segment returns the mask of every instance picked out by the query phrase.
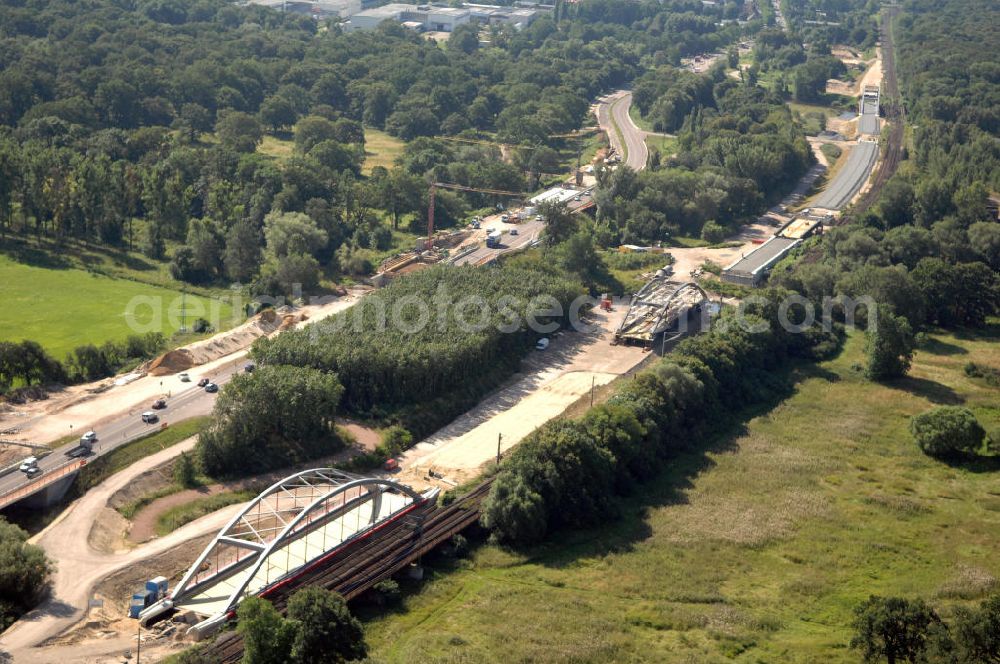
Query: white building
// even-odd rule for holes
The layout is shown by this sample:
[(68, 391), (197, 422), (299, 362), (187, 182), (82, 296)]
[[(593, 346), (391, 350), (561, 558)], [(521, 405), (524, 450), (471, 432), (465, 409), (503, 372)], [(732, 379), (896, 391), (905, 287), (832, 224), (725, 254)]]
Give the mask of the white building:
[(498, 24), (505, 23), (520, 29), (528, 26), (537, 18), (538, 10), (503, 6), (468, 3), (463, 3), (463, 7), (469, 10), (472, 19), (483, 24)]
[(352, 15), (346, 27), (349, 31), (373, 29), (386, 20), (396, 21), (410, 27), (419, 27), (426, 31), (452, 32), (457, 26), (470, 22), (470, 12), (466, 9), (396, 3), (362, 11)]

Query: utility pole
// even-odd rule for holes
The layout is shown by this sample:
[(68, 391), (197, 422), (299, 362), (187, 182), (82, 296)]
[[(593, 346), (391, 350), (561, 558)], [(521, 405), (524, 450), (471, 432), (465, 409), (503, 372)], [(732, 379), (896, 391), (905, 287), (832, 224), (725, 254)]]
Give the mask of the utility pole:
[(591, 392), (590, 407), (592, 408), (594, 404), (594, 396), (596, 381), (596, 376), (592, 376), (592, 387)]
[(186, 333), (186, 287), (182, 289), (181, 321), (180, 333)]
[(141, 622), (137, 621), (137, 629), (136, 660), (136, 664), (140, 664), (141, 658)]
[(427, 239), (425, 249), (430, 250), (433, 246), (434, 213), (436, 189), (436, 185), (432, 183), (430, 187), (429, 196), (427, 235)]
[(499, 465), (501, 460), (501, 449), (502, 433), (499, 433), (498, 436), (497, 458), (496, 461), (497, 465)]

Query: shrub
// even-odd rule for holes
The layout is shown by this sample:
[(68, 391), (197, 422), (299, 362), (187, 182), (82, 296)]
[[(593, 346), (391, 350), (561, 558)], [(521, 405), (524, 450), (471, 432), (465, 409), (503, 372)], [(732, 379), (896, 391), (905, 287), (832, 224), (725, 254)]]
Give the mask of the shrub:
[(957, 452), (972, 453), (978, 452), (984, 440), (985, 431), (971, 411), (964, 407), (942, 406), (931, 410), (911, 418), (910, 430), (920, 448), (927, 454), (934, 456), (946, 456)]
[(410, 448), (414, 439), (412, 434), (402, 426), (394, 425), (384, 431), (381, 438), (381, 442), (376, 451), (381, 456), (388, 458), (396, 456)]
[(176, 484), (185, 488), (190, 488), (197, 485), (195, 464), (191, 456), (183, 451), (176, 461), (173, 468), (173, 477)]

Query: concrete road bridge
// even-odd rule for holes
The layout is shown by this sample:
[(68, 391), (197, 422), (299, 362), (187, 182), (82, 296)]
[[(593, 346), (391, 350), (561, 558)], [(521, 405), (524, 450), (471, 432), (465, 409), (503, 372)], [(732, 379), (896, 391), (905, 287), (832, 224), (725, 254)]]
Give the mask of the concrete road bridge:
[(189, 629), (189, 634), (198, 638), (215, 631), (233, 615), (238, 605), (244, 598), (255, 595), (268, 596), (324, 563), (341, 550), (412, 514), (419, 518), (419, 509), (434, 501), (438, 489), (421, 494), (411, 488), (388, 479), (356, 476), (332, 468), (317, 468), (293, 474), (272, 485), (244, 507), (207, 545), (169, 596), (139, 613), (143, 625), (173, 611), (191, 611), (202, 620)]

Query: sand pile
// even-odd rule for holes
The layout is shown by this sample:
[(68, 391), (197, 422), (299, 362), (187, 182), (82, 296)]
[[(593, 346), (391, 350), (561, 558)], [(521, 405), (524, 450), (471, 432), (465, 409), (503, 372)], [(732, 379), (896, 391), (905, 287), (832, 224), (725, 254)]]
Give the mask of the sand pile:
[(153, 360), (145, 370), (151, 375), (160, 376), (181, 372), (247, 348), (255, 339), (292, 326), (300, 320), (299, 316), (293, 313), (288, 313), (280, 317), (274, 310), (267, 309), (240, 326), (184, 348), (170, 351)]

